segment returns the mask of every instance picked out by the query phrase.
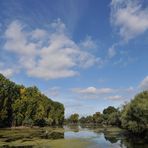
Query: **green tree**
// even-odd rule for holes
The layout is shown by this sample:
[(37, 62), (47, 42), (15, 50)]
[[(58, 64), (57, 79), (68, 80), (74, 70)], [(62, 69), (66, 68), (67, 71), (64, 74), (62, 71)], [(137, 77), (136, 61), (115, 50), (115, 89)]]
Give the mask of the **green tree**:
[(90, 115), (85, 118), (86, 120), (87, 125), (88, 124), (93, 123), (93, 117)]
[(59, 125), (63, 124), (64, 120), (64, 107), (62, 103), (52, 101), (52, 100), (40, 92), (38, 88), (34, 86), (33, 87), (29, 87), (27, 88), (22, 85), (17, 85), (4, 77), (4, 76), (0, 74), (0, 127), (8, 127), (13, 126), (30, 125), (28, 126), (36, 125), (40, 126), (51, 125)]
[(0, 127), (8, 127), (12, 125), (13, 117), (13, 110), (12, 105), (14, 102), (19, 96), (18, 90), (18, 86), (16, 85), (14, 84), (16, 83), (11, 82), (7, 79), (1, 74), (0, 75)]
[(78, 123), (79, 119), (79, 115), (76, 113), (72, 114), (69, 118), (69, 122), (72, 123)]
[(143, 91), (145, 92), (140, 93), (136, 96), (135, 97), (129, 104), (125, 105), (122, 111), (121, 122), (122, 120), (122, 127), (128, 130), (133, 133), (140, 134), (147, 130), (148, 126), (148, 91)]
[(100, 112), (95, 112), (97, 113), (93, 114), (93, 123), (97, 124), (101, 124), (103, 120), (102, 116)]
[(86, 118), (85, 117), (81, 117), (79, 120), (79, 121), (81, 124), (85, 124), (86, 122)]
[(115, 108), (116, 107), (111, 106), (107, 107), (107, 108), (103, 110), (103, 114), (110, 114), (114, 112), (117, 112), (117, 109)]
[(120, 128), (121, 125), (120, 114), (119, 110), (118, 112), (114, 112), (109, 115), (108, 120), (108, 124), (110, 125), (119, 126)]

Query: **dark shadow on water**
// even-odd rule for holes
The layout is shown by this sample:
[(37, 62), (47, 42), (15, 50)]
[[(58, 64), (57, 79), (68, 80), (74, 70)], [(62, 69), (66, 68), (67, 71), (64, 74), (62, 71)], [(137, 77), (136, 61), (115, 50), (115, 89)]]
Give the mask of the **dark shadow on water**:
[(106, 141), (108, 141), (113, 144), (113, 143), (117, 143), (118, 141), (119, 140), (115, 137), (107, 136), (109, 137), (105, 136), (104, 137)]
[(120, 147), (123, 148), (123, 147), (126, 148), (148, 148), (148, 137), (146, 136), (142, 136), (142, 135), (138, 137), (139, 136), (134, 136), (128, 133), (124, 134), (121, 132), (115, 132), (115, 133), (103, 131), (105, 132), (103, 132), (105, 140), (110, 142), (112, 144), (116, 144), (118, 142), (120, 143)]
[(137, 137), (130, 135), (131, 136), (127, 136), (123, 139), (122, 139), (121, 143), (123, 144), (128, 148), (148, 148), (148, 139), (146, 138), (141, 137)]

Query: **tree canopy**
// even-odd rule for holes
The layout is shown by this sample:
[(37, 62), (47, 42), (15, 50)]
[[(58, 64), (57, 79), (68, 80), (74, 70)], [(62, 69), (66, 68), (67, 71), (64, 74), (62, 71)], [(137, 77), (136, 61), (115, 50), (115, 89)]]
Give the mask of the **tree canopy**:
[(63, 124), (64, 118), (64, 107), (62, 103), (52, 101), (52, 100), (40, 92), (38, 88), (34, 86), (33, 87), (29, 87), (27, 88), (22, 85), (18, 85), (5, 78), (1, 73), (0, 75), (0, 127), (5, 127), (16, 126), (27, 125), (31, 126), (35, 125), (39, 126), (52, 125), (56, 125)]
[(129, 104), (125, 105), (122, 111), (121, 118), (122, 123), (122, 127), (129, 130), (130, 131), (134, 133), (142, 133), (147, 130), (148, 124), (148, 91), (143, 91), (145, 92), (140, 93), (137, 95), (135, 97)]
[[(34, 86), (32, 87), (26, 87), (22, 85), (18, 85), (6, 78), (0, 73), (0, 127), (6, 127), (27, 125), (28, 126), (39, 126), (62, 125), (64, 121), (64, 107), (61, 103), (53, 101), (49, 98), (40, 92), (38, 88)], [(103, 113), (97, 112), (92, 115), (87, 115), (89, 116), (79, 118), (79, 114), (75, 113), (70, 116), (67, 121), (69, 123), (93, 124), (118, 126), (128, 130), (133, 133), (139, 134), (143, 133), (148, 130), (148, 91), (144, 91), (135, 96), (128, 104), (124, 105), (120, 110), (112, 106), (107, 107), (103, 111)]]
[(75, 113), (73, 114), (69, 117), (68, 122), (73, 123), (78, 123), (79, 119), (79, 114)]

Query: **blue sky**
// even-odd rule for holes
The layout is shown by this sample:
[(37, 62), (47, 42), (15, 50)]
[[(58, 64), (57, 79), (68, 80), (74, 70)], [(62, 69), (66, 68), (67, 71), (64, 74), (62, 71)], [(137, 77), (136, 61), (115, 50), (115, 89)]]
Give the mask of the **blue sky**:
[(0, 0), (0, 72), (12, 80), (19, 84), (23, 84), (26, 86), (36, 85), (41, 91), (54, 100), (64, 103), (66, 109), (65, 113), (67, 117), (74, 112), (84, 115), (92, 114), (97, 111), (101, 111), (107, 106), (112, 105), (119, 108), (123, 103), (131, 100), (136, 93), (148, 89), (148, 72), (147, 68), (148, 62), (148, 0), (60, 0)]

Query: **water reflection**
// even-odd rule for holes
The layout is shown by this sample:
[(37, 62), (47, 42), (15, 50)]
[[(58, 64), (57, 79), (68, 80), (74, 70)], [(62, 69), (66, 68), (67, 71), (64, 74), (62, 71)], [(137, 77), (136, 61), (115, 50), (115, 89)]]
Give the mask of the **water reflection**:
[[(102, 129), (104, 128), (98, 130), (98, 127), (95, 127), (83, 126), (83, 128), (79, 126), (71, 127), (73, 128), (69, 127), (65, 127), (66, 130), (64, 134), (64, 138), (67, 139), (74, 139), (72, 138), (85, 139), (89, 140), (94, 143), (93, 144), (90, 148), (99, 148), (97, 147), (106, 148), (148, 148), (148, 143), (147, 139), (135, 138), (131, 136), (132, 137), (128, 137), (124, 135), (123, 134), (121, 131), (107, 131), (107, 129)], [(75, 129), (77, 129), (77, 132), (75, 132)], [(67, 131), (68, 130), (70, 131)]]
[(79, 132), (82, 128), (81, 126), (77, 125), (67, 125), (69, 126), (64, 126), (64, 130), (67, 131)]
[(91, 146), (87, 147), (90, 148), (99, 148), (97, 147), (106, 148), (148, 148), (148, 140), (146, 139), (138, 139), (131, 136), (129, 137), (125, 136), (122, 132), (123, 131), (112, 129), (112, 131), (109, 127), (109, 129), (97, 127), (90, 126), (65, 126), (64, 129), (54, 128), (53, 129), (49, 128), (30, 129), (18, 130), (0, 130), (0, 143), (6, 143), (1, 146), (0, 144), (0, 147), (5, 148), (10, 148), (10, 143), (13, 142), (21, 141), (21, 143), (28, 142), (28, 144), (24, 146), (11, 146), (11, 148), (31, 148), (34, 146), (29, 144), (34, 141), (36, 140), (44, 140), (67, 139), (80, 139), (85, 140), (91, 142)]
[(118, 139), (117, 138), (113, 136), (114, 137), (108, 136), (104, 136), (105, 140), (108, 141), (113, 144), (113, 143), (117, 143), (118, 141)]

